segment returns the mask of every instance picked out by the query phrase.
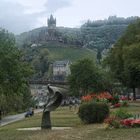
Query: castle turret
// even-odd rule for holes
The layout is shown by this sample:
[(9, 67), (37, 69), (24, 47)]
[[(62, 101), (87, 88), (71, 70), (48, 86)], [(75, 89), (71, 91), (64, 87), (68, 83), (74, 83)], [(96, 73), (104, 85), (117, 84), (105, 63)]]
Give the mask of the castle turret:
[(56, 18), (53, 17), (53, 15), (50, 15), (50, 19), (49, 17), (47, 21), (48, 25), (48, 35), (47, 40), (50, 41), (56, 41), (57, 40), (56, 33)]
[(56, 27), (56, 18), (53, 17), (53, 15), (50, 15), (50, 19), (49, 17), (47, 21), (48, 25), (48, 28), (52, 29)]

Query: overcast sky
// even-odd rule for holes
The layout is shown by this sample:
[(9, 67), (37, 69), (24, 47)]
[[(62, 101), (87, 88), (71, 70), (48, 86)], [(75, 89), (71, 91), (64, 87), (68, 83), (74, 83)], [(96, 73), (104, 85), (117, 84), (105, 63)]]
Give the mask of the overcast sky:
[(46, 26), (47, 24), (47, 19), (51, 13), (52, 14), (57, 18), (57, 26), (74, 27), (78, 27), (84, 22), (89, 19), (93, 20), (109, 18), (107, 16), (116, 15), (119, 17), (140, 16), (140, 0), (0, 0), (0, 27), (3, 27), (16, 34), (33, 29), (37, 27)]

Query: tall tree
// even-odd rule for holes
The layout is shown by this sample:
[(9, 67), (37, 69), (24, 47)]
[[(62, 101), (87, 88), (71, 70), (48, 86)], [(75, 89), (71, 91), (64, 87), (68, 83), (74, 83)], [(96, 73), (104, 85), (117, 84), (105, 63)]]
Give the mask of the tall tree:
[(44, 48), (40, 50), (37, 55), (35, 55), (33, 60), (32, 63), (35, 70), (35, 74), (40, 74), (40, 77), (38, 78), (42, 77), (43, 78), (47, 78), (47, 74), (49, 69), (49, 63), (50, 65), (49, 58), (49, 52), (47, 48)]
[[(8, 111), (13, 111), (11, 110), (19, 109), (23, 108), (24, 104), (26, 101), (24, 103), (24, 95), (27, 90), (23, 90), (24, 84), (27, 87), (25, 88), (24, 89), (27, 89), (29, 88), (26, 78), (30, 75), (32, 71), (28, 65), (28, 64), (22, 61), (22, 55), (21, 53), (15, 45), (15, 42), (14, 35), (9, 33), (5, 30), (4, 29), (0, 29), (0, 99), (4, 99), (2, 100), (4, 101), (0, 102), (0, 109)], [(29, 90), (28, 93), (29, 94), (30, 94)]]
[(140, 86), (140, 43), (135, 44), (128, 46), (130, 47), (126, 47), (122, 50), (124, 51), (123, 57), (124, 61), (124, 74), (126, 81), (126, 85), (131, 88), (133, 89), (134, 96), (134, 100), (136, 97), (135, 88), (139, 88)]
[(85, 58), (83, 59), (82, 59), (78, 61), (71, 65), (71, 76), (70, 74), (69, 80), (70, 86), (73, 92), (75, 92), (75, 94), (81, 92), (82, 95), (84, 95), (88, 93), (89, 92), (93, 92), (91, 91), (97, 92), (105, 90), (106, 86), (103, 86), (106, 84), (102, 84), (106, 81), (105, 75), (104, 77), (100, 70), (95, 64), (92, 60)]
[(110, 70), (114, 73), (114, 77), (117, 79), (126, 86), (133, 89), (134, 97), (134, 99), (136, 99), (135, 90), (135, 88), (139, 88), (140, 86), (140, 42), (139, 44), (140, 38), (140, 21), (139, 19), (136, 23), (129, 25), (125, 33), (118, 41), (110, 51), (106, 59), (107, 64), (110, 68)]

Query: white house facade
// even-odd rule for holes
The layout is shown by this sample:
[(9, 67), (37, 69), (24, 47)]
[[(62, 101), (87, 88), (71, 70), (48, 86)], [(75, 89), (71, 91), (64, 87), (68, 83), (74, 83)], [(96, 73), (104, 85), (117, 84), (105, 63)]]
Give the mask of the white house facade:
[(53, 64), (53, 79), (56, 81), (65, 81), (67, 78), (69, 74), (70, 76), (71, 71), (70, 73), (70, 63), (71, 65), (70, 61), (66, 60), (62, 61), (55, 61)]

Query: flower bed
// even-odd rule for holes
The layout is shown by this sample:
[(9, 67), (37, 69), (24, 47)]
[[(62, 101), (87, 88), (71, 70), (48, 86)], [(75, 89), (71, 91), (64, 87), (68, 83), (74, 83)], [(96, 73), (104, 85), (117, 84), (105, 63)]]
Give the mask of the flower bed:
[(120, 121), (120, 124), (127, 127), (140, 127), (140, 118), (136, 119), (125, 119)]
[(111, 106), (112, 108), (116, 108), (121, 107), (121, 104), (119, 103), (117, 103)]
[[(136, 118), (135, 118), (133, 114), (129, 113), (125, 110), (124, 109), (120, 109), (112, 113), (112, 115), (111, 115), (107, 118), (104, 120), (105, 125), (106, 123), (107, 128), (120, 128), (124, 127), (127, 128), (136, 127), (140, 127), (140, 118)], [(139, 115), (137, 116), (139, 117)]]
[(128, 103), (127, 98), (119, 98), (117, 95), (113, 96), (108, 92), (101, 92), (103, 93), (95, 94), (97, 93), (92, 93), (88, 95), (84, 96), (82, 96), (82, 101), (85, 102), (91, 101), (94, 100), (92, 101), (102, 102), (109, 103), (110, 107), (113, 108), (118, 108), (122, 106), (126, 106), (124, 107), (128, 106)]
[(103, 93), (95, 94), (97, 93), (92, 93), (88, 95), (84, 96), (82, 96), (82, 101), (86, 101), (97, 100), (104, 100), (102, 99), (112, 100), (113, 99), (112, 95), (107, 92), (101, 92)]

